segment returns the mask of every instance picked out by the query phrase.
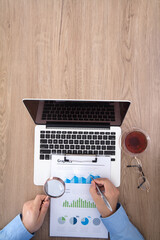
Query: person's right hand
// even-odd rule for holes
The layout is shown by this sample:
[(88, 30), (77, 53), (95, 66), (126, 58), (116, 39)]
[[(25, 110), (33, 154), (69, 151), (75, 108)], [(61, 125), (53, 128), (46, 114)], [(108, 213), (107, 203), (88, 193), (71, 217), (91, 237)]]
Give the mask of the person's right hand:
[[(119, 190), (106, 178), (96, 178), (98, 179), (93, 179), (95, 180), (91, 182), (90, 193), (95, 203), (98, 210), (103, 218), (107, 217), (113, 214), (116, 210), (119, 194)], [(102, 191), (102, 189), (104, 190), (103, 194), (105, 195), (111, 206), (113, 211), (112, 212), (109, 210), (101, 197), (102, 196), (98, 194), (97, 191), (95, 182), (96, 182)]]
[(37, 195), (35, 199), (27, 202), (25, 203), (24, 204), (22, 212), (22, 221), (26, 229), (31, 233), (33, 233), (37, 231), (41, 226), (42, 225), (46, 214), (49, 206), (49, 197), (45, 195)]

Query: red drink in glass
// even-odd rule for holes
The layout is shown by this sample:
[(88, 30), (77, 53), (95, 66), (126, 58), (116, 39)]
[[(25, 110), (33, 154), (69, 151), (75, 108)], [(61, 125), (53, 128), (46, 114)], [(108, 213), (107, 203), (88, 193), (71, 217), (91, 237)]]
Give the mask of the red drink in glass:
[(147, 148), (148, 142), (147, 138), (145, 134), (139, 131), (131, 131), (133, 132), (128, 133), (125, 138), (125, 146), (128, 151), (134, 154), (138, 154), (141, 153)]

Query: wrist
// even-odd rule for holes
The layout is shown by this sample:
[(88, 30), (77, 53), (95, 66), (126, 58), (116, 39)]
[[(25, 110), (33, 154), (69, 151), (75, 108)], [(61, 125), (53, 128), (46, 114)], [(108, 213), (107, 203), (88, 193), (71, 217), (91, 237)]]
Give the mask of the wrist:
[(112, 215), (117, 211), (120, 206), (120, 205), (118, 202), (117, 205), (113, 208), (112, 206), (112, 211), (109, 211), (107, 208), (107, 211), (102, 213), (101, 212), (101, 217), (104, 218), (108, 217)]

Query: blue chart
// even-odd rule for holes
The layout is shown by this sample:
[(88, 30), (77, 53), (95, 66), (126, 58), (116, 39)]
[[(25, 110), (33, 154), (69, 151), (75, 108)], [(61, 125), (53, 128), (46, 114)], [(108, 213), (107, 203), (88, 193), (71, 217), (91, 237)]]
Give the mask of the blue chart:
[(87, 218), (83, 218), (81, 221), (82, 225), (87, 225), (89, 223), (89, 219)]
[(77, 218), (73, 217), (71, 218), (69, 219), (71, 220), (69, 220), (72, 225), (75, 225), (77, 222)]
[(99, 178), (101, 177), (97, 175), (98, 176), (89, 175), (87, 178), (74, 176), (74, 177), (70, 179), (66, 178), (65, 181), (65, 183), (71, 183), (86, 184), (91, 184), (92, 178), (94, 179)]

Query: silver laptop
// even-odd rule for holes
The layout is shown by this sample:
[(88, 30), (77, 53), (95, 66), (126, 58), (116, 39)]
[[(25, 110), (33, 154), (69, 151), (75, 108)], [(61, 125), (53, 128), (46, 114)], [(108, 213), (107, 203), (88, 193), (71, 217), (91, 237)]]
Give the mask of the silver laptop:
[(23, 99), (23, 102), (36, 125), (35, 130), (34, 157), (34, 185), (43, 185), (46, 179), (50, 177), (50, 162), (52, 154), (73, 155), (71, 154), (82, 155), (111, 156), (111, 181), (117, 188), (120, 184), (121, 156), (121, 125), (128, 110), (130, 103), (129, 101), (80, 100), (36, 99)]

